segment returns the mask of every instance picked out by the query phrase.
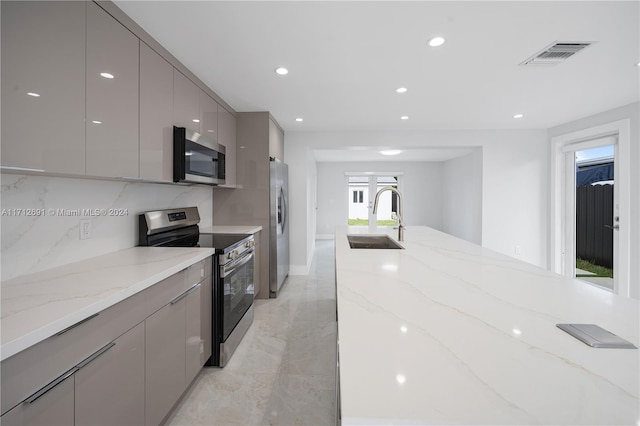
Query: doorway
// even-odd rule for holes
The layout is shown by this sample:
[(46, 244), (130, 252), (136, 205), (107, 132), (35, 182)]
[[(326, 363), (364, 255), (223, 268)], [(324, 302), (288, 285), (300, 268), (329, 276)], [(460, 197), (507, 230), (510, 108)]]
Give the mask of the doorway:
[(601, 208), (608, 211), (608, 222), (597, 226), (590, 224), (591, 229), (600, 231), (602, 237), (608, 233), (612, 241), (613, 258), (612, 267), (613, 282), (604, 287), (617, 294), (630, 297), (629, 273), (630, 265), (630, 232), (629, 228), (630, 198), (630, 120), (622, 120), (554, 137), (552, 141), (551, 164), (551, 183), (552, 187), (550, 235), (550, 269), (567, 277), (576, 278), (586, 282), (584, 268), (576, 268), (578, 233), (582, 231), (578, 228), (578, 211), (582, 206), (576, 206), (576, 200), (583, 195), (578, 195), (578, 171), (584, 163), (582, 159), (590, 150), (609, 146), (608, 150), (613, 149), (612, 169), (613, 179), (606, 181), (612, 188), (612, 201), (599, 203)]
[(395, 174), (347, 174), (347, 181), (348, 213), (347, 224), (350, 226), (367, 226), (371, 225), (380, 226), (397, 226), (397, 211), (398, 207), (397, 196), (393, 193), (389, 191), (383, 193), (380, 198), (378, 208), (377, 215), (373, 215), (373, 205), (376, 194), (382, 187), (389, 186), (399, 189), (399, 176)]
[[(617, 141), (613, 138), (604, 138), (593, 142), (601, 142), (606, 145), (580, 150), (573, 152), (575, 163), (576, 182), (575, 195), (575, 250), (576, 260), (575, 277), (613, 292), (615, 259), (617, 252), (616, 244), (618, 227), (616, 210), (618, 205), (615, 189), (615, 164)], [(569, 151), (567, 155), (573, 155)]]

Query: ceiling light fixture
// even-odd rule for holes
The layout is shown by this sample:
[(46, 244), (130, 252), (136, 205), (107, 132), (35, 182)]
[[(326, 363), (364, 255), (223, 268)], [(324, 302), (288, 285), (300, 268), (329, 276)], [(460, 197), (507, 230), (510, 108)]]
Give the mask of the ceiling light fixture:
[(401, 120), (407, 120), (410, 118), (407, 116), (401, 116), (401, 118), (400, 116)]
[(395, 92), (399, 93), (403, 93), (407, 92), (408, 89), (405, 87), (401, 87), (395, 90), (397, 91)]
[(303, 118), (296, 118), (295, 121), (298, 122), (302, 122), (303, 120)]
[(522, 118), (525, 116), (522, 114), (516, 114), (512, 116), (514, 117), (513, 118), (517, 119)]
[(406, 381), (406, 377), (404, 375), (400, 374), (399, 373), (396, 377), (396, 381), (400, 384), (404, 384)]
[(104, 78), (109, 79), (113, 79), (114, 77), (114, 75), (106, 72), (102, 72), (101, 74), (100, 72), (100, 76), (102, 76)]
[(28, 92), (27, 95), (34, 97), (40, 97), (41, 95), (37, 93), (33, 92)]
[(195, 123), (199, 123), (201, 121), (198, 119), (193, 119), (192, 121)]
[(400, 154), (403, 151), (399, 150), (383, 150), (379, 152), (383, 155), (392, 156)]
[(92, 123), (95, 124), (102, 124), (102, 122), (97, 120), (93, 120)]
[(443, 37), (439, 36), (431, 38), (428, 42), (429, 46), (433, 47), (437, 47), (442, 45), (445, 43), (445, 39)]
[(288, 74), (288, 70), (286, 68), (282, 67), (279, 67), (275, 69), (275, 72), (280, 75), (284, 75)]

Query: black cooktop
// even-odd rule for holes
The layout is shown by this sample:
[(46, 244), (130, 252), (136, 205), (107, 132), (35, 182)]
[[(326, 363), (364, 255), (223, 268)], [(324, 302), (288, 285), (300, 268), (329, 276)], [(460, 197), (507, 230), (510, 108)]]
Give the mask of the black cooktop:
[(198, 247), (215, 248), (217, 253), (226, 253), (234, 248), (239, 243), (246, 239), (250, 238), (250, 236), (245, 234), (210, 234), (203, 233), (199, 234), (193, 234), (176, 237), (155, 246), (170, 247)]

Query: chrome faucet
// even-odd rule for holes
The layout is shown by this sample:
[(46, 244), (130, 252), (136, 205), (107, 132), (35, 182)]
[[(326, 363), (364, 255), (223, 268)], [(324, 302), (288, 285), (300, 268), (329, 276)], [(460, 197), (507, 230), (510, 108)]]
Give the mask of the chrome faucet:
[(403, 241), (404, 233), (404, 223), (402, 217), (402, 211), (403, 213), (402, 204), (402, 196), (400, 192), (395, 188), (390, 186), (387, 186), (380, 189), (377, 193), (375, 197), (374, 205), (373, 210), (373, 214), (376, 214), (379, 200), (381, 193), (387, 191), (391, 191), (397, 194), (398, 198), (398, 211), (397, 213), (399, 225), (398, 228), (398, 241)]

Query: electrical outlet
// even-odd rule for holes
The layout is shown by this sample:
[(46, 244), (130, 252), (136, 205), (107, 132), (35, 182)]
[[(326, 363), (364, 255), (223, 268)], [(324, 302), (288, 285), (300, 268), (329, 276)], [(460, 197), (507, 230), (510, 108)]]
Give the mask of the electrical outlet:
[(92, 232), (92, 221), (89, 219), (84, 219), (80, 220), (80, 240), (88, 239), (91, 238)]
[(516, 255), (521, 255), (522, 253), (522, 247), (520, 245), (516, 245), (514, 249)]

